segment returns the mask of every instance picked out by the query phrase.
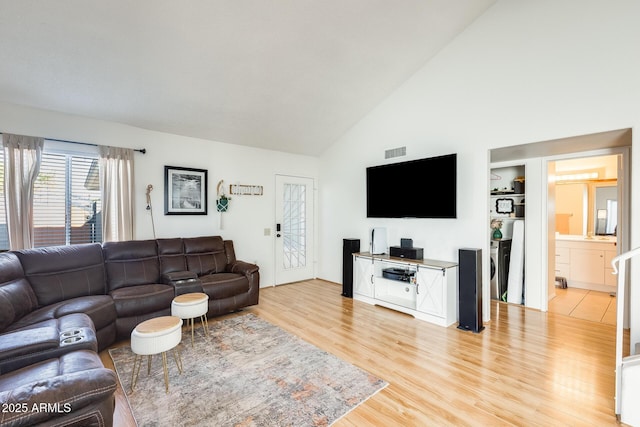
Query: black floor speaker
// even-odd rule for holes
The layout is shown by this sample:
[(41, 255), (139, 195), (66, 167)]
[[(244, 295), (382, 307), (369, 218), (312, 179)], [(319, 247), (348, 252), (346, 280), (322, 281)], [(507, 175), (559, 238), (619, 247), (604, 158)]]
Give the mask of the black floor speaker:
[(353, 258), (352, 254), (360, 251), (360, 239), (343, 239), (343, 289), (342, 296), (353, 298)]
[(458, 328), (478, 333), (484, 328), (482, 321), (482, 277), (481, 273), (482, 259), (482, 253), (481, 249), (459, 249), (458, 275), (459, 305), (458, 309), (459, 323)]

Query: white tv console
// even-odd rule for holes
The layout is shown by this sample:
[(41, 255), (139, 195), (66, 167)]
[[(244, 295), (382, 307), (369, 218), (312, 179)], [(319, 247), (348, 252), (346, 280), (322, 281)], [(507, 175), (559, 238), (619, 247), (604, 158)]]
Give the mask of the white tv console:
[[(385, 255), (374, 255), (365, 252), (353, 254), (354, 270), (354, 280), (353, 295), (354, 299), (368, 303), (378, 305), (409, 314), (418, 319), (430, 322), (445, 327), (449, 326), (457, 321), (457, 263), (434, 260), (413, 260), (392, 257)], [(413, 278), (408, 282), (383, 277), (383, 271), (387, 268), (399, 268), (413, 273)]]

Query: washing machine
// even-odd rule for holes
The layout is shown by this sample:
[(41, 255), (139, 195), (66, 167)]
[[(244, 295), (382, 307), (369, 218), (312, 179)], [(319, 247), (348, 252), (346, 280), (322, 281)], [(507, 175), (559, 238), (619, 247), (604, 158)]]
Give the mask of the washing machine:
[(496, 300), (497, 290), (496, 264), (497, 259), (498, 245), (495, 241), (492, 240), (490, 246), (490, 270), (491, 298)]
[(503, 239), (499, 240), (492, 240), (490, 247), (490, 259), (491, 265), (490, 269), (491, 279), (491, 298), (494, 299), (502, 300), (507, 290), (509, 264), (511, 248), (511, 239)]

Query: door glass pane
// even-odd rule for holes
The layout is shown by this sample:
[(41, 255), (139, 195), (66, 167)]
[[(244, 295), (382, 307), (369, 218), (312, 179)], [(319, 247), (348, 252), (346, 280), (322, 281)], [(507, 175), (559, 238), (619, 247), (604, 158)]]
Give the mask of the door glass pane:
[(297, 268), (306, 266), (306, 241), (305, 237), (306, 227), (306, 186), (298, 184), (284, 184), (283, 207), (283, 268), (288, 269)]

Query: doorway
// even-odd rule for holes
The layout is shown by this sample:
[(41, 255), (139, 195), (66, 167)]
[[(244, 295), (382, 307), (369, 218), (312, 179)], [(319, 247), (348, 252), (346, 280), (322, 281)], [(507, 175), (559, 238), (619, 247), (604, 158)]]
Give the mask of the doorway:
[(618, 234), (624, 235), (625, 229), (620, 214), (625, 211), (627, 202), (621, 191), (624, 187), (623, 154), (594, 155), (582, 154), (549, 161), (547, 169), (550, 190), (548, 203), (550, 236), (554, 241), (549, 243), (555, 247), (555, 257), (550, 257), (549, 270), (555, 271), (554, 286), (549, 286), (549, 311), (589, 320), (600, 321), (607, 323), (615, 322), (615, 298), (617, 283), (610, 261), (620, 253), (617, 243)]
[(276, 175), (275, 191), (276, 223), (275, 256), (275, 285), (289, 283), (314, 278), (313, 234), (314, 226), (313, 210), (314, 192), (313, 179), (309, 178), (280, 175)]
[[(620, 129), (611, 131), (493, 149), (489, 151), (490, 157), (488, 172), (497, 165), (517, 162), (527, 165), (527, 191), (525, 242), (525, 274), (527, 278), (525, 286), (525, 306), (547, 312), (549, 297), (555, 289), (555, 211), (553, 206), (549, 206), (551, 197), (554, 193), (554, 187), (549, 183), (547, 169), (548, 160), (557, 160), (562, 158), (583, 157), (589, 153), (593, 155), (620, 154), (625, 178), (620, 190), (625, 207), (622, 211), (620, 205), (618, 215), (624, 227), (625, 233), (618, 232), (617, 241), (617, 249), (620, 253), (628, 250), (629, 241), (628, 230), (630, 230), (629, 203), (630, 197), (628, 185), (630, 176), (632, 129)], [(487, 286), (483, 295), (487, 312), (489, 311), (489, 290)], [(489, 269), (487, 268), (484, 282), (488, 284)]]

